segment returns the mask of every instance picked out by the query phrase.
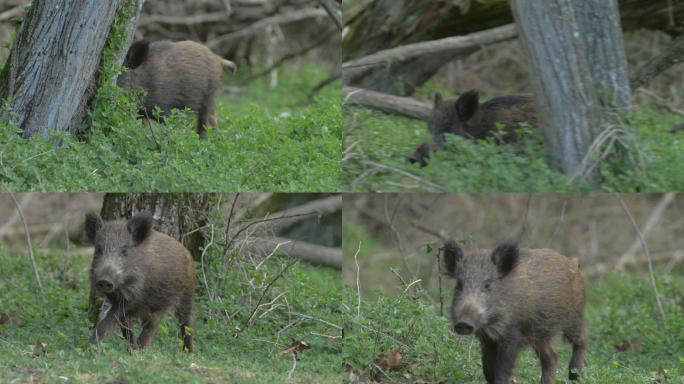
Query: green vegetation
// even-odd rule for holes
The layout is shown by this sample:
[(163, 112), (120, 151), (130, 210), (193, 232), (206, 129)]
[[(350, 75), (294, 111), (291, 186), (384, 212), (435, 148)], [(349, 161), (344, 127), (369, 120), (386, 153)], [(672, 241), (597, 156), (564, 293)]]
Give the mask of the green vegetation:
[[(661, 318), (649, 283), (645, 280), (614, 272), (601, 279), (588, 282), (587, 322), (590, 333), (587, 366), (582, 374), (582, 381), (589, 383), (684, 383), (684, 318), (681, 313), (684, 300), (684, 278), (680, 275), (660, 275), (659, 287), (667, 320)], [(468, 383), (483, 382), (479, 344), (475, 338), (458, 336), (450, 330), (448, 315), (440, 315), (437, 300), (437, 310), (426, 298), (427, 293), (416, 284), (406, 292), (391, 296), (362, 292), (361, 307), (357, 307), (357, 294), (354, 288), (348, 286), (344, 295), (347, 324), (351, 324), (346, 334), (343, 357), (346, 364), (362, 377), (372, 376), (382, 381), (389, 381), (372, 364), (375, 360), (398, 352), (401, 358), (394, 370), (386, 373), (395, 383), (429, 382), (452, 383)], [(527, 348), (519, 357), (514, 374), (518, 383), (533, 383), (539, 380), (540, 370), (538, 360), (532, 351)], [(558, 341), (556, 347), (559, 357), (557, 376), (558, 382), (567, 382), (567, 370), (571, 349), (569, 345)], [(445, 313), (447, 312), (453, 285), (445, 281)]]
[[(60, 132), (49, 138), (34, 137), (28, 140), (20, 138), (21, 129), (10, 122), (11, 112), (5, 104), (0, 122), (0, 181), (8, 191), (184, 191), (331, 191), (340, 189), (341, 111), (339, 100), (339, 81), (323, 89), (310, 101), (307, 93), (329, 74), (323, 67), (313, 64), (281, 67), (278, 86), (274, 89), (269, 88), (266, 78), (252, 81), (237, 93), (219, 96), (216, 104), (220, 128), (209, 130), (207, 140), (198, 140), (195, 115), (181, 112), (166, 119), (164, 124), (152, 123), (138, 118), (137, 95), (127, 94), (112, 81), (119, 69), (113, 59), (125, 41), (124, 22), (135, 8), (133, 1), (118, 14), (104, 50), (97, 93), (89, 112), (92, 128), (77, 138)], [(228, 84), (236, 84), (250, 75), (250, 68), (241, 67), (236, 77), (225, 76)]]
[[(262, 383), (285, 382), (292, 369), (291, 383), (339, 383), (342, 379), (339, 360), (342, 347), (339, 326), (339, 310), (342, 294), (339, 272), (302, 263), (292, 265), (278, 277), (289, 261), (274, 256), (258, 268), (250, 261), (229, 253), (226, 259), (231, 261), (226, 272), (222, 272), (221, 252), (211, 247), (205, 256), (204, 269), (196, 262), (198, 277), (198, 301), (195, 314), (195, 352), (191, 354), (182, 353), (177, 343), (177, 325), (173, 316), (167, 316), (149, 348), (142, 351), (130, 350), (119, 333), (96, 346), (88, 344), (91, 330), (86, 311), (88, 282), (87, 271), (91, 256), (83, 253), (65, 254), (64, 250), (46, 250), (37, 254), (37, 262), (44, 287), (42, 294), (38, 290), (28, 257), (24, 255), (0, 249), (0, 335), (0, 382), (103, 382), (134, 383), (153, 382), (176, 383)], [(291, 354), (279, 354), (295, 341), (304, 341), (312, 347), (300, 352), (294, 371)], [(276, 281), (266, 292), (250, 326), (244, 326), (269, 283)], [(45, 350), (35, 347), (37, 343), (45, 343)]]
[[(448, 134), (446, 149), (434, 154), (425, 168), (410, 164), (406, 160), (414, 151), (419, 143), (432, 140), (424, 122), (351, 107), (345, 109), (344, 145), (349, 148), (343, 167), (343, 180), (354, 191), (380, 190), (385, 191), (437, 190), (478, 192), (495, 191), (584, 191), (598, 188), (609, 191), (668, 191), (684, 189), (684, 177), (678, 165), (684, 161), (684, 132), (671, 133), (670, 129), (679, 121), (675, 115), (659, 113), (657, 105), (638, 108), (628, 122), (624, 123), (604, 146), (613, 145), (618, 148), (599, 162), (604, 181), (599, 185), (591, 185), (578, 179), (573, 180), (549, 167), (549, 157), (542, 144), (540, 131), (533, 127), (520, 127), (525, 133), (521, 144), (500, 145), (491, 140), (476, 142)], [(436, 87), (432, 82), (418, 91), (417, 98), (429, 100)]]

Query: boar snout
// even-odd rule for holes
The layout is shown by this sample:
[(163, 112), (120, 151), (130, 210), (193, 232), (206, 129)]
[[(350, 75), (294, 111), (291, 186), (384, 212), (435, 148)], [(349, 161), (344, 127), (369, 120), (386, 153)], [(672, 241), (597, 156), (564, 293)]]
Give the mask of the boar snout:
[(474, 326), (471, 324), (467, 322), (463, 321), (458, 321), (454, 326), (454, 331), (459, 334), (464, 335), (469, 335), (473, 333), (474, 331)]
[(109, 293), (113, 291), (114, 289), (114, 284), (110, 281), (106, 279), (101, 279), (96, 282), (96, 288), (102, 292), (105, 293)]

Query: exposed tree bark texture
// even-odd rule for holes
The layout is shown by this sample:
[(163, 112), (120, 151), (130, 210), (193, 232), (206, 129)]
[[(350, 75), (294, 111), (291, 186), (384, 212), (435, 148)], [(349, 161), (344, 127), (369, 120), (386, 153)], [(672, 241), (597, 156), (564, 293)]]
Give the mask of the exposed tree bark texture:
[(360, 106), (379, 110), (388, 113), (426, 121), (429, 117), (432, 110), (432, 105), (409, 98), (396, 96), (369, 90), (358, 88), (345, 86), (343, 89), (343, 96), (344, 104), (352, 104)]
[(205, 242), (202, 231), (198, 230), (206, 224), (205, 214), (209, 211), (210, 205), (215, 199), (211, 193), (110, 193), (105, 195), (101, 213), (103, 220), (127, 219), (140, 211), (149, 211), (155, 219), (154, 229), (164, 233), (180, 241), (191, 253), (195, 259), (199, 259)]
[(87, 105), (95, 90), (95, 76), (98, 69), (103, 48), (115, 17), (118, 1), (104, 1), (73, 2), (69, 0), (35, 0), (20, 28), (11, 50), (9, 59), (0, 77), (0, 99), (10, 98), (14, 121), (23, 131), (23, 137), (30, 137), (37, 134), (48, 137), (51, 132), (64, 130), (74, 134), (85, 117)]
[[(342, 57), (344, 62), (363, 57), (379, 51), (411, 43), (435, 40), (451, 36), (464, 35), (508, 24), (513, 20), (507, 0), (468, 1), (468, 8), (459, 2), (407, 0), (375, 0), (347, 22), (348, 32), (343, 40)], [(425, 56), (422, 60), (414, 59), (402, 60), (398, 59), (392, 63), (395, 71), (389, 72), (383, 67), (374, 68), (364, 77), (362, 82), (357, 79), (345, 84), (401, 95), (409, 95), (415, 87), (422, 85), (429, 78), (444, 64), (454, 58), (446, 55)], [(645, 28), (664, 31), (672, 35), (682, 34), (684, 16), (684, 2), (667, 0), (655, 0), (646, 2), (642, 0), (619, 0), (622, 27), (625, 31)], [(582, 7), (584, 3), (577, 1), (577, 6)], [(419, 75), (412, 74), (417, 70), (421, 71)]]
[(333, 2), (333, 0), (318, 0), (319, 4), (324, 8), (330, 17), (335, 23), (339, 30), (343, 30), (342, 18), (341, 11), (340, 13), (339, 5)]
[(587, 51), (586, 55), (594, 82), (600, 89), (598, 97), (603, 106), (613, 106), (621, 110), (629, 110), (631, 96), (628, 77), (626, 57), (620, 24), (617, 0), (584, 0), (571, 2), (579, 29)]
[(630, 77), (630, 87), (634, 90), (644, 85), (671, 66), (684, 61), (684, 35), (680, 35), (671, 42), (665, 50), (637, 69)]
[[(598, 103), (598, 90), (591, 72), (591, 65), (587, 57), (588, 52), (570, 0), (550, 0), (543, 2), (531, 2), (512, 0), (511, 4), (523, 47), (527, 53), (532, 83), (537, 100), (538, 121), (544, 137), (544, 143), (552, 157), (554, 165), (570, 175), (578, 172), (591, 145), (602, 129), (602, 120)], [(598, 20), (611, 20), (609, 15), (599, 16)], [(609, 46), (604, 49), (616, 48)]]
[[(384, 50), (344, 63), (343, 67), (345, 84), (358, 86), (364, 88), (379, 90), (394, 94), (401, 95), (411, 94), (413, 90), (412, 84), (421, 84), (434, 74), (444, 63), (459, 57), (466, 57), (483, 46), (511, 39), (516, 37), (515, 24), (504, 26), (478, 32), (464, 36), (455, 36), (436, 40), (404, 45)], [(398, 77), (403, 81), (387, 81)]]

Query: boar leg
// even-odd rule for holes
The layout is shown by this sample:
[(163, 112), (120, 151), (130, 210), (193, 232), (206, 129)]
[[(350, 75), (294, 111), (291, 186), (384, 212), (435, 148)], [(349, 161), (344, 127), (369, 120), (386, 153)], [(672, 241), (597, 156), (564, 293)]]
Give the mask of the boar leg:
[(550, 339), (549, 339), (538, 342), (535, 346), (535, 350), (540, 360), (542, 372), (541, 381), (542, 384), (551, 384), (555, 383), (555, 372), (557, 360), (557, 355), (554, 351), (550, 343)]
[(584, 357), (586, 349), (586, 330), (583, 324), (579, 321), (579, 325), (572, 328), (564, 333), (565, 338), (573, 345), (573, 349), (569, 367), (569, 380), (579, 380), (579, 374), (584, 365)]
[(138, 348), (143, 349), (149, 345), (160, 324), (159, 319), (153, 314), (147, 314), (142, 318), (143, 328), (138, 338)]
[(123, 337), (128, 341), (131, 346), (135, 346), (135, 336), (133, 331), (131, 319), (127, 317), (123, 317), (120, 322), (120, 326), (122, 333)]
[(109, 336), (112, 335), (117, 326), (121, 324), (121, 320), (123, 319), (126, 312), (123, 307), (111, 307), (104, 318), (98, 323), (96, 327), (90, 340), (92, 343), (96, 343)]
[(192, 301), (192, 297), (188, 300), (183, 300), (183, 301), (177, 310), (176, 313), (178, 319), (180, 336), (182, 340), (183, 344), (183, 352), (193, 352), (193, 336)]
[(486, 338), (482, 338), (480, 341), (481, 346), (482, 362), (483, 373), (488, 384), (494, 383), (495, 379), (495, 372), (497, 360), (498, 346), (496, 342)]
[(499, 342), (498, 347), (497, 361), (495, 371), (494, 384), (510, 384), (513, 370), (517, 357), (519, 351), (521, 347), (521, 337), (517, 334), (513, 334), (511, 335), (507, 335), (503, 340)]

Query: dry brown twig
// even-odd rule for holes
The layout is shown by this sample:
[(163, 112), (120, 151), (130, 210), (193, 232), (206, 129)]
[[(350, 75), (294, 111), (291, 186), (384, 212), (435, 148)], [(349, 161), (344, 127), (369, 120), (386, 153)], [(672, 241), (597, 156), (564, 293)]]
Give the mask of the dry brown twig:
[(26, 221), (21, 208), (13, 193), (10, 192), (9, 194), (18, 212), (20, 218), (23, 225), (26, 237), (28, 249), (29, 256), (31, 261), (35, 276), (39, 289), (42, 294), (43, 288), (38, 271), (34, 256), (30, 234)]

